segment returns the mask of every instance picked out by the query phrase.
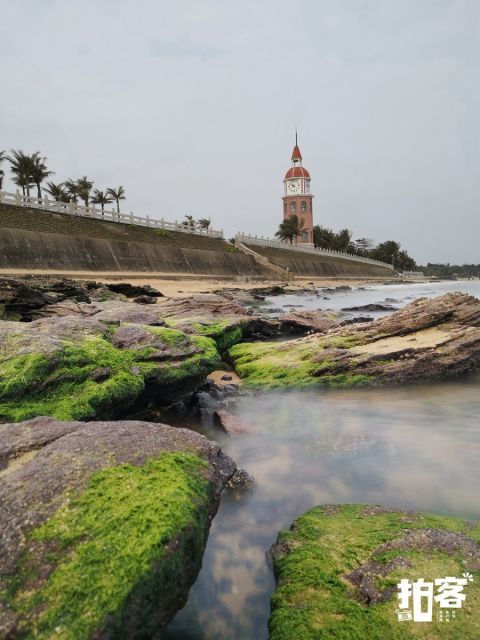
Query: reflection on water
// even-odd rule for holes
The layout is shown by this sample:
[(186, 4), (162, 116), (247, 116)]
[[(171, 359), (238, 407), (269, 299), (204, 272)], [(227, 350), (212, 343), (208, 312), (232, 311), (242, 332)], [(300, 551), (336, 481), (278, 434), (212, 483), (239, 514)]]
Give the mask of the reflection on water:
[(206, 426), (202, 432), (221, 443), (224, 450), (256, 478), (255, 488), (244, 494), (226, 493), (213, 523), (201, 573), (190, 594), (188, 603), (171, 624), (166, 636), (170, 640), (262, 640), (268, 638), (269, 599), (275, 583), (265, 555), (280, 529), (288, 527), (294, 518), (312, 506), (323, 503), (367, 502), (474, 517), (479, 517), (480, 457), (480, 376), (459, 381), (385, 389), (275, 393), (240, 399), (234, 412), (251, 428), (249, 434), (231, 438)]

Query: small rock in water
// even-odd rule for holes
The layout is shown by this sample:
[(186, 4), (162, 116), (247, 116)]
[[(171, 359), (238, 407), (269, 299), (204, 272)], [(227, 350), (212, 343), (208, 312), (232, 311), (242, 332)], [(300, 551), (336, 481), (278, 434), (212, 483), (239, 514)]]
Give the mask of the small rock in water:
[(231, 435), (235, 435), (248, 433), (249, 431), (248, 427), (238, 418), (229, 412), (224, 409), (219, 409), (215, 410), (214, 414), (217, 419), (217, 424), (227, 433)]
[(227, 487), (231, 489), (247, 489), (251, 488), (254, 484), (254, 480), (253, 476), (243, 469), (238, 469), (230, 479), (227, 484)]

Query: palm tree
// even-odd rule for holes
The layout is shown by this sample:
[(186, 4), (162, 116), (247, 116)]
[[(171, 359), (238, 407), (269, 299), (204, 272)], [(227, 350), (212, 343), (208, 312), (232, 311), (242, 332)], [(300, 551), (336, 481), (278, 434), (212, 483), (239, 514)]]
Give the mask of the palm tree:
[(105, 205), (113, 201), (112, 197), (107, 193), (95, 188), (93, 197), (91, 199), (91, 203), (96, 204), (101, 204), (102, 215), (104, 215), (104, 209)]
[(208, 230), (210, 227), (211, 223), (211, 219), (209, 218), (203, 218), (198, 220), (198, 226), (201, 228)]
[(77, 205), (79, 195), (80, 195), (79, 189), (76, 181), (69, 179), (64, 182), (63, 184), (67, 197)]
[(44, 191), (50, 195), (55, 201), (62, 202), (68, 202), (69, 195), (67, 192), (63, 183), (59, 183), (57, 184), (50, 181), (44, 189)]
[[(1, 168), (0, 170), (0, 191), (2, 190), (4, 174), (4, 172)], [(4, 151), (0, 151), (0, 163), (2, 163), (6, 159), (6, 152)]]
[(279, 225), (279, 229), (275, 234), (280, 240), (284, 241), (288, 241), (292, 244), (301, 233), (305, 222), (299, 220), (298, 216), (295, 213), (287, 218)]
[(41, 184), (43, 180), (47, 178), (55, 172), (47, 170), (45, 162), (48, 159), (40, 157), (39, 152), (35, 152), (31, 157), (32, 162), (31, 173), (31, 177), (32, 181), (36, 184), (37, 188), (37, 196), (39, 199), (42, 197), (41, 188)]
[(80, 198), (84, 201), (86, 207), (88, 207), (90, 197), (90, 193), (93, 186), (94, 182), (89, 180), (87, 176), (83, 176), (83, 177), (77, 180), (76, 183), (78, 190), (78, 194)]
[(194, 218), (190, 215), (185, 215), (185, 219), (183, 223), (183, 225), (189, 227), (194, 228), (196, 223)]
[(13, 183), (22, 188), (23, 195), (30, 196), (30, 187), (35, 184), (32, 178), (32, 174), (34, 170), (34, 162), (33, 157), (36, 155), (31, 156), (27, 155), (21, 150), (11, 150), (11, 155), (7, 157), (11, 165), (11, 171), (13, 175)]
[(113, 188), (108, 188), (106, 191), (107, 195), (111, 197), (114, 202), (115, 200), (117, 209), (117, 213), (120, 213), (119, 204), (120, 200), (125, 200), (125, 191), (123, 186), (119, 186), (117, 189)]

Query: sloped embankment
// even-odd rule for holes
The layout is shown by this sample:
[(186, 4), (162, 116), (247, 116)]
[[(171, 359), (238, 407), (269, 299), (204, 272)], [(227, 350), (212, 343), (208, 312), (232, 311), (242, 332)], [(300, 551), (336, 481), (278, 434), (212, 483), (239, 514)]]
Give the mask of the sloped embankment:
[(276, 277), (275, 272), (256, 262), (254, 258), (243, 254), (222, 239), (187, 233), (153, 229), (39, 210), (0, 204), (0, 269), (47, 270), (77, 272), (137, 272), (205, 275), (231, 277)]

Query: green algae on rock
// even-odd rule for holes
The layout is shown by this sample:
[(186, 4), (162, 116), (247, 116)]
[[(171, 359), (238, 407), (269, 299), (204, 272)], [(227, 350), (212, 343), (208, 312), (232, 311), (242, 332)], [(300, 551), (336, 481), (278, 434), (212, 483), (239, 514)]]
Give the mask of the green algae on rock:
[[(480, 603), (480, 524), (449, 517), (401, 511), (366, 505), (326, 505), (313, 508), (295, 521), (290, 530), (281, 532), (272, 550), (277, 586), (271, 602), (270, 640), (365, 640), (397, 640), (441, 638), (447, 640), (475, 640), (479, 637), (480, 621), (477, 615)], [(466, 600), (451, 623), (441, 622), (436, 618), (427, 623), (399, 622), (397, 615), (397, 584), (403, 579), (414, 581), (420, 578), (431, 581), (449, 576), (461, 577), (466, 571), (472, 574), (474, 580), (465, 587)]]
[(361, 385), (369, 386), (427, 380), (457, 376), (480, 367), (480, 300), (466, 294), (454, 293), (431, 299), (419, 299), (387, 317), (372, 322), (333, 327), (322, 332), (294, 340), (280, 342), (244, 343), (234, 345), (229, 351), (235, 369), (246, 385), (256, 388), (331, 386), (347, 387)]
[(3, 374), (0, 379), (0, 421), (18, 421), (41, 415), (48, 415), (63, 419), (90, 419), (114, 416), (132, 404), (144, 391), (147, 385), (154, 386), (159, 400), (169, 398), (201, 382), (204, 377), (218, 366), (220, 359), (215, 342), (208, 337), (185, 334), (181, 331), (169, 328), (126, 324), (118, 326), (107, 324), (94, 318), (69, 316), (60, 318), (45, 318), (30, 323), (0, 322), (0, 364)]
[(221, 491), (235, 470), (235, 465), (215, 444), (192, 432), (163, 425), (137, 422), (97, 423), (62, 423), (51, 419), (41, 418), (20, 425), (0, 425), (0, 435), (10, 461), (14, 451), (39, 450), (33, 458), (4, 470), (0, 494), (5, 520), (0, 536), (4, 552), (0, 560), (0, 637), (58, 638), (72, 640), (106, 637), (152, 637), (159, 633), (182, 604), (199, 570), (211, 520), (217, 509)]

